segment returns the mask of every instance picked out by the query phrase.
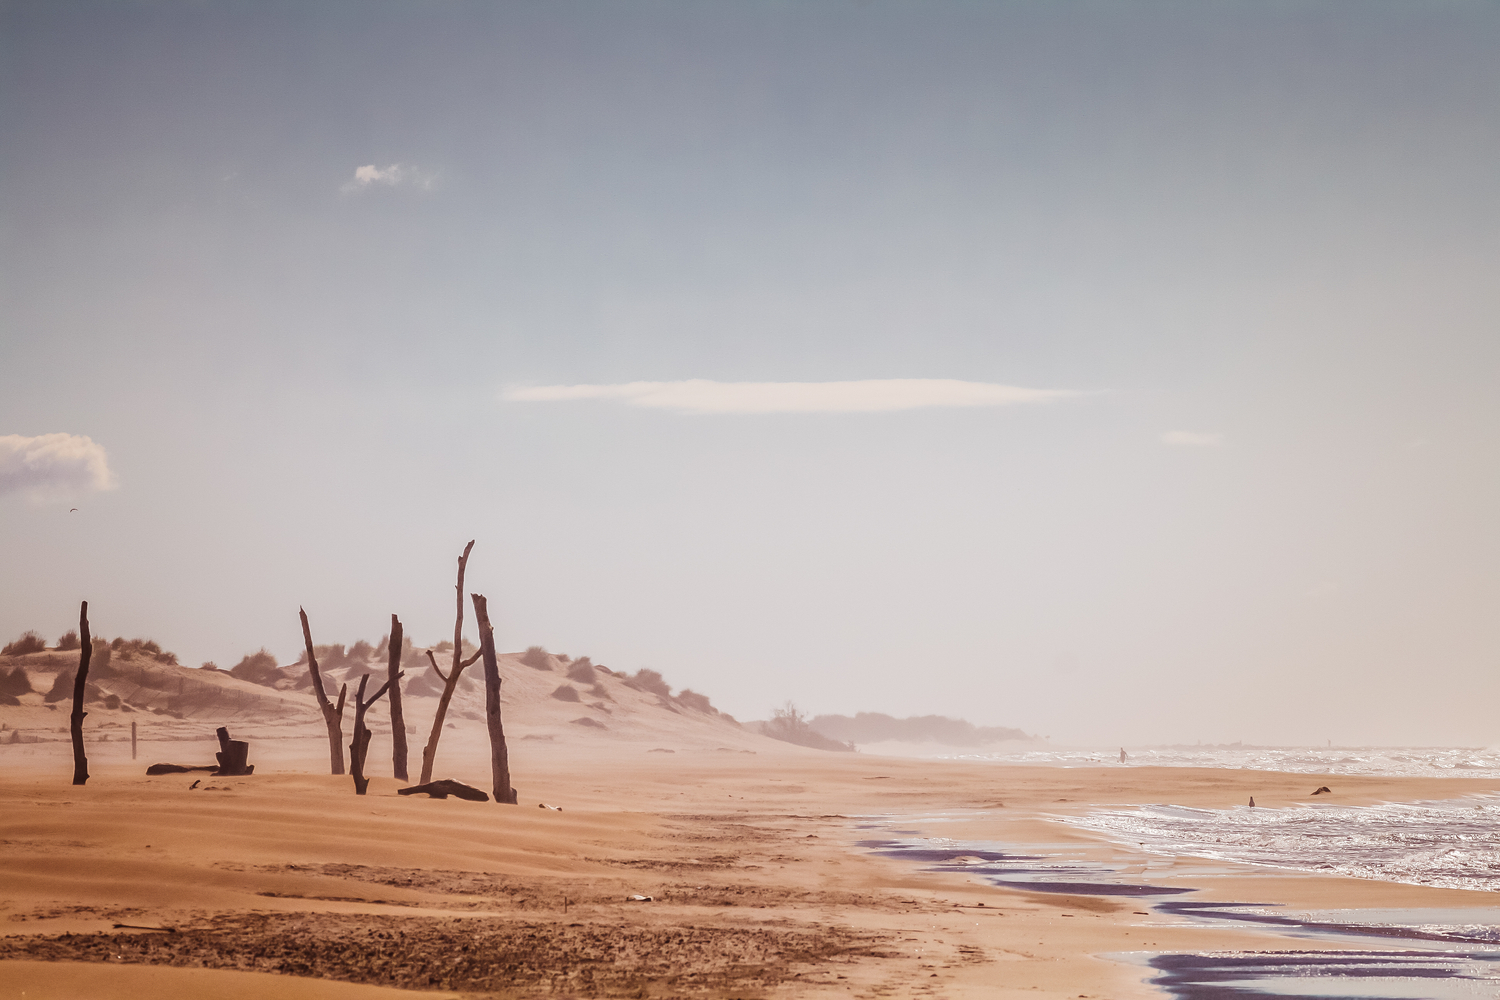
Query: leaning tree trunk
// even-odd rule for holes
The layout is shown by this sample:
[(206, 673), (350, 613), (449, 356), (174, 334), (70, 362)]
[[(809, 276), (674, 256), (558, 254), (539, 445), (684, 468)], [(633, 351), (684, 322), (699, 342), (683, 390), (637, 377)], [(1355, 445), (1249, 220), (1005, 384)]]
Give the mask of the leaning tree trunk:
[(428, 654), (434, 669), (444, 681), (444, 688), (437, 707), (430, 736), (423, 752), (420, 785), (431, 783), (437, 749), (447, 711), (454, 693), (462, 670), (472, 664), (479, 655), (478, 651), (467, 661), (461, 660), (462, 642), (462, 628), (464, 613), (463, 589), (467, 560), (475, 542), (471, 540), (458, 560), (457, 583), (457, 607), (453, 645), (453, 656), (449, 674), (444, 677), (429, 649)]
[(74, 774), (72, 784), (78, 786), (85, 785), (89, 777), (88, 766), (83, 740), (83, 721), (86, 715), (84, 708), (86, 693), (86, 682), (92, 651), (92, 643), (87, 615), (88, 605), (86, 601), (81, 603), (80, 618), (81, 649), (79, 667), (75, 676), (72, 712), (70, 718), (71, 737), (74, 757)]
[(364, 693), (369, 677), (368, 673), (361, 677), (356, 695), (354, 731), (350, 747), (351, 761), (351, 771), (357, 795), (365, 795), (370, 780), (364, 775), (364, 765), (372, 734), (365, 725), (364, 719), (367, 711), (399, 678), (399, 672), (396, 678), (388, 681), (368, 700), (364, 699)]
[(314, 652), (309, 623), (305, 610), (298, 608), (306, 646), (310, 672), (316, 697), (326, 725), (330, 744), (331, 774), (340, 775), (345, 773), (343, 754), (341, 723), (347, 689), (347, 683), (341, 687), (337, 707), (331, 704), (326, 694)]
[(511, 786), (508, 762), (508, 752), (502, 725), (500, 698), (501, 680), (499, 676), (492, 628), (488, 617), (486, 599), (483, 595), (471, 594), (480, 635), (486, 691), (486, 717), (491, 747), (493, 793), (496, 803), (517, 803), (517, 791)]
[(392, 614), (389, 644), (388, 671), (389, 700), (393, 742), (393, 773), (395, 778), (404, 782), (408, 780), (408, 751), (400, 688), (398, 682), (403, 642), (403, 627), (396, 614)]

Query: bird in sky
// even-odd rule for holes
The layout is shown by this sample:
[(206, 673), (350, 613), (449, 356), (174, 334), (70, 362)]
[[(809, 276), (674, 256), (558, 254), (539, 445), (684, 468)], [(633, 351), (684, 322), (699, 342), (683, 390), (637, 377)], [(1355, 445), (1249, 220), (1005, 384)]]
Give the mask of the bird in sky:
[(72, 508), (69, 512), (76, 512), (80, 509), (76, 508)]

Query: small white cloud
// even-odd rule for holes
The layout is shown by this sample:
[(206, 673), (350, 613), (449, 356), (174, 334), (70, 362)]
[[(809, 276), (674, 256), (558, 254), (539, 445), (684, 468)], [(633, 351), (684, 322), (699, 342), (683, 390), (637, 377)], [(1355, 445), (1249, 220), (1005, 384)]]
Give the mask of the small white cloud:
[(635, 382), (622, 384), (513, 387), (502, 392), (503, 399), (524, 402), (546, 402), (580, 400), (609, 400), (632, 406), (696, 414), (719, 413), (747, 414), (833, 412), (882, 412), (938, 407), (980, 407), (1042, 402), (1078, 394), (1067, 390), (1036, 389), (948, 379), (894, 379), (827, 382), (722, 382), (697, 379), (667, 382)]
[(15, 492), (26, 492), (34, 497), (113, 489), (116, 483), (108, 467), (105, 449), (86, 436), (55, 433), (31, 437), (12, 435), (0, 436), (0, 495)]
[(356, 193), (378, 186), (394, 187), (401, 186), (409, 186), (424, 190), (430, 190), (435, 179), (435, 174), (409, 165), (392, 164), (382, 168), (371, 164), (357, 167), (352, 178), (341, 187), (341, 191), (346, 194)]
[(1218, 433), (1183, 431), (1167, 431), (1161, 435), (1161, 440), (1165, 445), (1183, 447), (1220, 447), (1224, 442), (1224, 434)]

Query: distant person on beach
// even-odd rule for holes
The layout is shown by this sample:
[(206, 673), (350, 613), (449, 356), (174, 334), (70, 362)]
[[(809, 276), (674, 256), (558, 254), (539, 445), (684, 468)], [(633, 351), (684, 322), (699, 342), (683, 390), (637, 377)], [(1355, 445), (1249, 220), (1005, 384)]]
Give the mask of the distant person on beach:
[(1120, 749), (1119, 760), (1120, 763), (1125, 763), (1127, 760), (1127, 754), (1123, 747)]

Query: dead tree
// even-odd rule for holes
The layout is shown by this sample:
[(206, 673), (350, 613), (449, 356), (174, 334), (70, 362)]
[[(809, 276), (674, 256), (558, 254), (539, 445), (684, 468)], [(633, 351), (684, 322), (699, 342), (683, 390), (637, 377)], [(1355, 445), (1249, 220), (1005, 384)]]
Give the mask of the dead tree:
[(326, 725), (330, 744), (331, 774), (340, 775), (345, 773), (342, 739), (342, 713), (344, 709), (347, 684), (342, 685), (336, 707), (331, 703), (326, 694), (314, 651), (308, 619), (305, 611), (299, 607), (299, 612), (314, 691)]
[(353, 778), (357, 795), (365, 795), (370, 780), (364, 775), (364, 765), (371, 735), (364, 721), (366, 712), (393, 685), (390, 679), (367, 701), (363, 696), (370, 675), (366, 674), (361, 677), (356, 695), (354, 732), (350, 746), (351, 762), (351, 774)]
[(483, 595), (471, 594), (479, 630), (486, 690), (486, 718), (491, 746), (493, 793), (496, 803), (517, 803), (517, 791), (511, 786), (508, 762), (508, 752), (503, 730), (500, 700), (501, 679), (499, 675), (492, 628), (488, 617), (486, 599)]
[(87, 614), (88, 605), (85, 600), (81, 603), (80, 618), (80, 630), (81, 646), (79, 667), (74, 680), (73, 709), (70, 719), (70, 726), (75, 768), (72, 784), (76, 786), (85, 785), (89, 777), (88, 766), (83, 740), (83, 721), (86, 715), (84, 708), (86, 693), (86, 683), (92, 650), (92, 645)]
[(475, 542), (471, 540), (458, 560), (457, 583), (457, 605), (452, 660), (449, 674), (445, 676), (437, 664), (432, 651), (428, 649), (427, 654), (435, 671), (444, 682), (444, 688), (437, 707), (429, 740), (424, 748), (420, 784), (431, 783), (437, 749), (447, 711), (455, 691), (462, 670), (474, 663), (482, 653), (479, 649), (467, 660), (461, 659), (462, 649), (462, 629), (464, 613), (463, 589), (467, 560)]
[(401, 674), (400, 667), (403, 642), (403, 627), (396, 614), (392, 614), (389, 644), (388, 671), (389, 702), (393, 740), (393, 776), (402, 781), (409, 781), (407, 761), (408, 752), (400, 687), (398, 681)]

